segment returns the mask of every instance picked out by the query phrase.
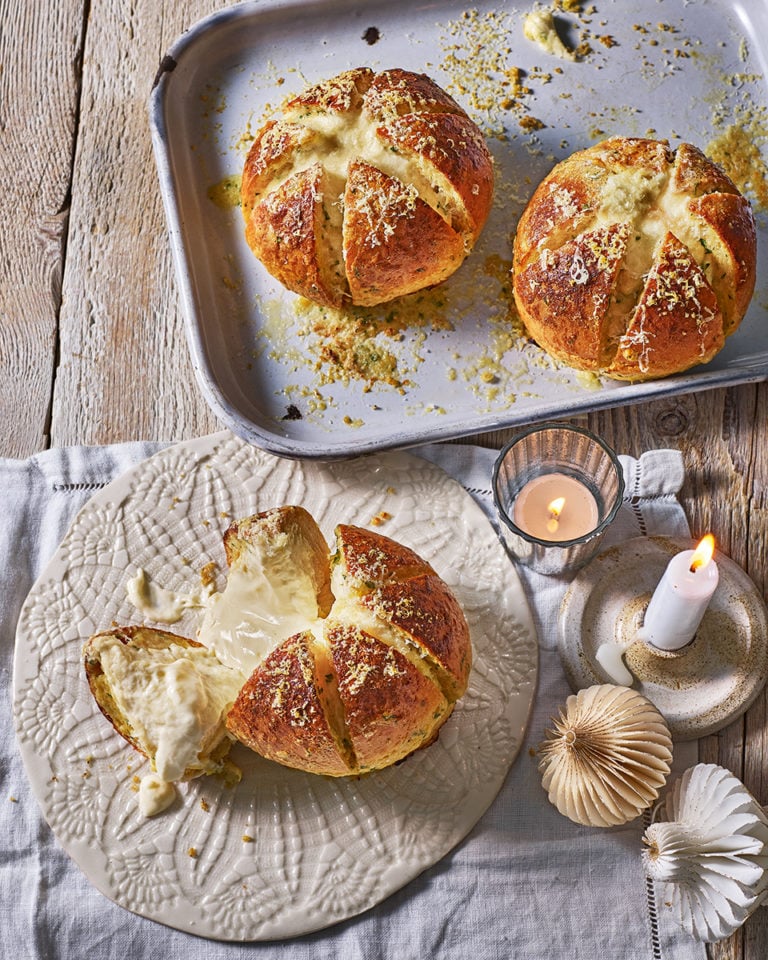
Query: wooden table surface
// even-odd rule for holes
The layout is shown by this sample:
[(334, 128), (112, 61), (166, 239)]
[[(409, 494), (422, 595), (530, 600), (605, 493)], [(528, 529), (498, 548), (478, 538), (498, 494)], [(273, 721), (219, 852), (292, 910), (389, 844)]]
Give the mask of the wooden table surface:
[[(146, 439), (176, 441), (205, 434), (220, 427), (196, 387), (188, 355), (148, 130), (147, 97), (161, 56), (184, 29), (220, 5), (211, 0), (138, 0), (130, 5), (115, 1), (65, 0), (57, 3), (0, 2), (0, 109), (4, 182), (0, 195), (0, 413), (0, 456), (23, 458), (52, 446)], [(762, 383), (698, 393), (595, 413), (582, 420), (620, 452), (637, 455), (651, 448), (670, 447), (682, 450), (687, 472), (681, 498), (694, 535), (712, 530), (721, 549), (746, 569), (764, 594), (768, 577), (768, 386)], [(723, 764), (741, 778), (761, 803), (768, 804), (768, 698), (764, 692), (743, 718), (700, 744), (700, 759)], [(731, 938), (709, 949), (712, 957), (764, 960), (768, 953), (768, 909), (761, 909)], [(497, 432), (475, 440), (496, 447), (505, 437)]]

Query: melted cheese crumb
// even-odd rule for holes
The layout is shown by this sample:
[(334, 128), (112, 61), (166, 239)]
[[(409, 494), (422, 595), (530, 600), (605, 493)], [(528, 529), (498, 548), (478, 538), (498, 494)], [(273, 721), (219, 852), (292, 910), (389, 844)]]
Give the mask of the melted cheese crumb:
[(535, 43), (545, 52), (566, 60), (575, 61), (576, 57), (575, 52), (568, 48), (559, 37), (556, 30), (552, 10), (534, 9), (525, 16), (523, 29), (524, 35), (530, 41)]

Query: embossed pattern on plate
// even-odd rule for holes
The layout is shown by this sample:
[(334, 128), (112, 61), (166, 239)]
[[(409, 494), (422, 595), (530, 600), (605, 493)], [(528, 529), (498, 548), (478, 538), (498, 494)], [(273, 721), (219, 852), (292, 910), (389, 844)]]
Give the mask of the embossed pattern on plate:
[[(494, 799), (521, 745), (536, 684), (537, 654), (535, 632), (521, 584), (489, 522), (461, 486), (432, 464), (402, 452), (327, 465), (284, 460), (255, 449), (226, 432), (168, 447), (108, 485), (84, 507), (26, 601), (19, 620), (14, 665), (14, 712), (20, 749), (35, 795), (59, 842), (96, 887), (123, 907), (181, 930), (216, 939), (246, 941), (294, 936), (320, 929), (370, 908), (441, 858), (467, 834)], [(210, 778), (181, 785), (176, 803), (164, 815), (145, 821), (137, 811), (135, 781), (148, 767), (101, 716), (88, 690), (81, 661), (83, 640), (96, 630), (137, 620), (126, 594), (126, 581), (141, 566), (159, 585), (178, 591), (196, 586), (203, 564), (216, 560), (221, 588), (226, 574), (221, 535), (231, 519), (284, 503), (302, 503), (316, 517), (328, 541), (338, 521), (367, 525), (380, 510), (392, 515), (381, 531), (404, 542), (428, 559), (456, 592), (470, 624), (475, 658), (469, 688), (434, 744), (399, 765), (358, 780), (320, 778), (278, 766), (235, 744), (233, 756), (243, 769), (243, 781), (233, 790)], [(190, 610), (171, 630), (193, 637), (198, 616)]]

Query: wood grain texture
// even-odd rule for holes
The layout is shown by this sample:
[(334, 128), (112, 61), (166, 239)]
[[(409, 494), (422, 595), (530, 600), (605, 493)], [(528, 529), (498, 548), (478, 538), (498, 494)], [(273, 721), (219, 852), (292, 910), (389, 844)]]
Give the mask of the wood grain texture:
[(3, 225), (0, 265), (0, 410), (4, 413), (1, 431), (3, 456), (24, 457), (46, 446), (56, 350), (73, 155), (77, 125), (83, 21), (83, 3), (42, 4), (6, 1), (0, 4), (0, 146), (2, 153), (3, 187), (0, 191), (0, 221)]
[[(210, 2), (162, 3), (146, 0), (134, 4), (100, 3), (91, 6), (85, 43), (79, 133), (72, 180), (72, 201), (60, 323), (60, 358), (54, 387), (51, 441), (53, 445), (94, 444), (132, 439), (179, 440), (216, 430), (217, 422), (206, 406), (194, 380), (179, 309), (168, 240), (149, 133), (147, 100), (162, 56), (175, 38), (210, 9)], [(105, 398), (121, 398), (119, 403), (105, 403)]]

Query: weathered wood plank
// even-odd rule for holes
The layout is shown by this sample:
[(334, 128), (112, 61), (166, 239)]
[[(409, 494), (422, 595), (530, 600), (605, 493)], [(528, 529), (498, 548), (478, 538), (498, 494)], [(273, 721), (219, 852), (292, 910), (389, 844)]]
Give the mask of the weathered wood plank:
[(84, 2), (77, 0), (59, 4), (38, 4), (28, 0), (22, 3), (2, 3), (0, 39), (0, 146), (2, 150), (3, 188), (0, 192), (0, 221), (3, 225), (0, 273), (0, 456), (25, 457), (46, 446), (61, 294), (62, 265), (66, 240), (72, 158), (77, 126)]
[(60, 325), (60, 362), (56, 377), (51, 435), (53, 444), (98, 443), (147, 438), (173, 440), (204, 434), (218, 427), (194, 381), (183, 330), (148, 126), (148, 98), (160, 59), (175, 38), (211, 8), (205, 0), (182, 4), (144, 0), (129, 6), (114, 2), (91, 5), (85, 44), (80, 130), (73, 174), (73, 193)]

